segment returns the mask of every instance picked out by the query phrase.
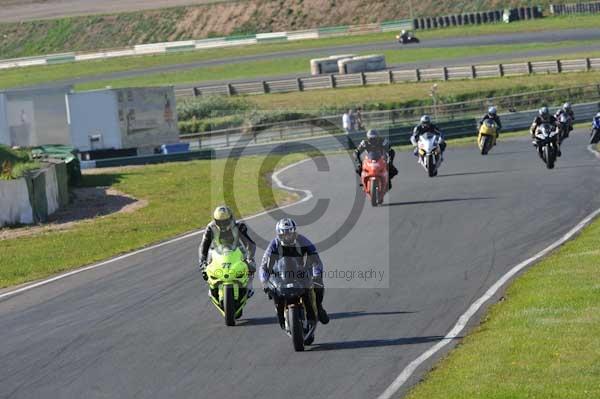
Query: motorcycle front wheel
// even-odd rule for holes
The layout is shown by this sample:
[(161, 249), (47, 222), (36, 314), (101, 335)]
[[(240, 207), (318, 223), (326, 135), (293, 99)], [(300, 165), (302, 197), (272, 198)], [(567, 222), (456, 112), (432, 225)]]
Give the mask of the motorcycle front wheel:
[(481, 139), (480, 150), (481, 148), (481, 155), (487, 155), (489, 151), (489, 149), (490, 137), (486, 135), (483, 135)]
[(554, 148), (549, 145), (545, 145), (543, 150), (544, 154), (544, 158), (546, 163), (547, 169), (553, 169), (554, 167), (555, 158), (556, 154)]
[(290, 326), (290, 330), (292, 337), (293, 342), (294, 350), (298, 352), (300, 351), (304, 351), (304, 338), (302, 318), (300, 317), (301, 313), (300, 307), (296, 305), (293, 305), (288, 308), (288, 319)]
[(379, 191), (378, 182), (377, 180), (373, 180), (372, 182), (371, 180), (370, 191), (371, 206), (376, 207), (378, 205), (379, 201)]
[(224, 288), (224, 304), (225, 324), (228, 326), (235, 326), (235, 307), (234, 290), (232, 285), (226, 285)]
[(434, 177), (436, 174), (436, 166), (435, 159), (433, 155), (430, 155), (428, 156), (427, 167), (429, 177)]

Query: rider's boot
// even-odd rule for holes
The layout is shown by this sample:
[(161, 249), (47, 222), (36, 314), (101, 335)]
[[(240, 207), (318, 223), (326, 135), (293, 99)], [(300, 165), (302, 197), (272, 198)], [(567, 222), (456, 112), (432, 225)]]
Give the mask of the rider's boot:
[(317, 309), (317, 314), (319, 321), (323, 324), (327, 324), (329, 323), (330, 319), (326, 311), (323, 307), (322, 303), (324, 295), (324, 288), (315, 288), (316, 303)]

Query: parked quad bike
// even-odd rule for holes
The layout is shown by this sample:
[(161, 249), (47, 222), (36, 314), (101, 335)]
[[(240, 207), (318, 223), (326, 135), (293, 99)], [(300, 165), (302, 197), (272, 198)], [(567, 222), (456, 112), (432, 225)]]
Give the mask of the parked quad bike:
[(481, 155), (487, 155), (492, 148), (495, 144), (497, 139), (497, 126), (495, 122), (490, 119), (486, 119), (482, 124), (479, 129), (477, 142)]
[(542, 124), (537, 129), (535, 135), (535, 142), (539, 156), (545, 163), (548, 169), (553, 169), (556, 161), (559, 148), (559, 133), (558, 129), (553, 129), (550, 124)]
[(242, 252), (239, 248), (233, 249), (226, 246), (222, 246), (211, 250), (211, 261), (206, 270), (208, 278), (209, 290), (209, 295), (212, 302), (223, 316), (227, 326), (234, 326), (236, 318), (240, 317), (248, 299), (248, 294), (247, 287), (249, 280), (249, 270), (248, 266), (244, 261), (244, 257)]
[(361, 180), (364, 192), (369, 196), (372, 206), (375, 207), (382, 204), (385, 195), (389, 188), (389, 173), (387, 155), (380, 152), (369, 152), (362, 162)]
[(317, 311), (312, 279), (307, 268), (303, 267), (304, 258), (294, 257), (281, 257), (275, 265), (267, 283), (269, 296), (278, 304), (278, 309), (284, 313), (278, 315), (278, 319), (283, 318), (282, 328), (287, 335), (292, 338), (294, 351), (303, 351), (306, 345), (310, 345), (314, 342), (317, 323)]
[(419, 138), (417, 143), (418, 151), (418, 163), (422, 165), (427, 172), (429, 177), (433, 177), (437, 176), (439, 167), (443, 160), (440, 146), (441, 136), (431, 133), (424, 133)]

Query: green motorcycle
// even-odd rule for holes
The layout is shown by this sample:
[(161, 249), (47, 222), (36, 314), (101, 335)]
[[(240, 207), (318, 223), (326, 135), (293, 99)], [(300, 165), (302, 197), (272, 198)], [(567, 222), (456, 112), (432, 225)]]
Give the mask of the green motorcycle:
[(242, 252), (239, 248), (234, 249), (224, 246), (211, 250), (211, 261), (206, 270), (208, 281), (211, 300), (225, 319), (226, 326), (234, 326), (237, 318), (241, 317), (242, 311), (248, 300), (248, 295), (247, 288), (249, 280), (249, 271), (248, 266), (244, 261), (244, 256)]

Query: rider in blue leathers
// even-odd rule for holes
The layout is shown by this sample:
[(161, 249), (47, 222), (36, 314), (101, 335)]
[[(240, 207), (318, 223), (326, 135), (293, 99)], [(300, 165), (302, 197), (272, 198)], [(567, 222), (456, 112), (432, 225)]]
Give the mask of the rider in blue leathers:
[[(319, 321), (323, 324), (329, 323), (329, 317), (322, 304), (324, 295), (323, 274), (323, 265), (316, 248), (312, 242), (304, 236), (297, 233), (297, 228), (296, 224), (292, 219), (286, 218), (279, 221), (276, 226), (277, 237), (273, 239), (264, 254), (259, 270), (259, 279), (265, 288), (265, 292), (267, 292), (266, 284), (275, 264), (280, 257), (299, 257), (305, 259), (305, 265), (312, 269), (312, 281), (314, 286), (314, 290)], [(283, 324), (283, 307), (275, 303), (280, 324)]]

